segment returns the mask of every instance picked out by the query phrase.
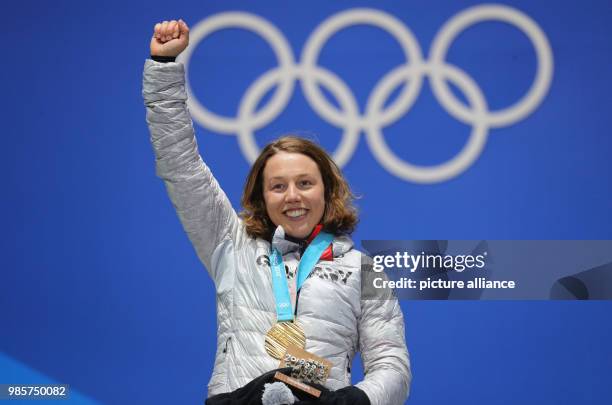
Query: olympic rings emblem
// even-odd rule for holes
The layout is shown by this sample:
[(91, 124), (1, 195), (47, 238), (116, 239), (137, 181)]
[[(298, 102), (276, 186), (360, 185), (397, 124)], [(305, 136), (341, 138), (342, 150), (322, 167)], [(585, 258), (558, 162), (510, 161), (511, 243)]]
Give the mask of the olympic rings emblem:
[[(266, 72), (250, 85), (240, 101), (237, 117), (233, 118), (215, 114), (202, 105), (193, 94), (188, 79), (186, 84), (189, 95), (189, 108), (195, 120), (204, 127), (222, 134), (238, 135), (240, 149), (251, 163), (260, 154), (253, 133), (274, 120), (287, 105), (293, 93), (295, 82), (299, 80), (307, 100), (316, 113), (329, 123), (343, 130), (343, 137), (333, 154), (334, 161), (341, 167), (349, 161), (358, 143), (360, 133), (364, 131), (369, 146), (378, 162), (391, 173), (405, 180), (421, 183), (441, 182), (457, 176), (466, 170), (481, 154), (491, 128), (509, 126), (525, 118), (535, 110), (546, 95), (551, 83), (553, 72), (553, 56), (547, 37), (538, 25), (527, 15), (511, 7), (500, 5), (479, 5), (464, 10), (454, 16), (443, 25), (433, 40), (428, 61), (424, 59), (418, 42), (410, 29), (394, 16), (378, 10), (363, 8), (350, 9), (333, 15), (322, 22), (309, 37), (302, 52), (300, 63), (296, 63), (290, 45), (282, 33), (273, 24), (258, 16), (244, 12), (227, 12), (214, 15), (198, 23), (191, 31), (191, 44), (177, 59), (184, 63), (187, 73), (191, 55), (198, 43), (214, 32), (226, 28), (241, 28), (258, 34), (271, 45), (279, 66)], [(530, 88), (522, 98), (511, 106), (495, 111), (490, 111), (481, 89), (465, 71), (444, 61), (452, 41), (468, 26), (488, 20), (494, 20), (512, 24), (525, 33), (534, 47), (537, 59), (537, 70)], [(445, 110), (456, 119), (472, 127), (469, 139), (458, 154), (444, 163), (433, 166), (418, 166), (402, 160), (388, 146), (383, 136), (383, 129), (395, 122), (408, 112), (416, 101), (425, 76), (429, 77), (434, 96)], [(402, 49), (406, 62), (384, 75), (369, 94), (364, 114), (360, 114), (355, 96), (345, 82), (335, 74), (317, 64), (319, 55), (326, 41), (340, 30), (358, 24), (372, 25), (386, 31), (394, 37)], [(449, 89), (447, 81), (451, 82), (466, 95), (467, 106), (457, 99)], [(324, 86), (337, 99), (340, 109), (328, 102), (318, 86)], [(256, 107), (263, 96), (275, 86), (276, 90), (267, 104), (256, 112)], [(401, 92), (389, 106), (386, 102), (392, 91), (405, 82)]]

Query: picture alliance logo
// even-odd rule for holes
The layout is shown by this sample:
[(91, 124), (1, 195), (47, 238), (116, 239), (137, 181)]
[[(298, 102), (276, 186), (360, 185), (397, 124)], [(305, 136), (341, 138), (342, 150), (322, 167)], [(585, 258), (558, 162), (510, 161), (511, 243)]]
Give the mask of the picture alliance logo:
[[(198, 44), (215, 32), (228, 28), (238, 28), (251, 31), (262, 37), (274, 51), (278, 65), (263, 74), (250, 84), (238, 104), (236, 117), (223, 116), (212, 112), (196, 97), (187, 79), (188, 103), (192, 117), (202, 126), (217, 133), (237, 136), (239, 146), (246, 159), (253, 163), (260, 151), (253, 134), (276, 119), (285, 109), (293, 95), (295, 84), (298, 80), (309, 106), (326, 122), (342, 130), (342, 139), (332, 154), (340, 168), (349, 162), (363, 133), (376, 161), (390, 173), (404, 180), (419, 183), (436, 183), (452, 179), (467, 170), (481, 154), (491, 129), (513, 125), (529, 116), (540, 104), (549, 90), (553, 73), (553, 55), (548, 39), (537, 23), (524, 13), (510, 6), (485, 4), (468, 8), (452, 17), (441, 27), (432, 42), (428, 58), (424, 57), (419, 44), (411, 30), (393, 15), (379, 10), (364, 8), (351, 9), (332, 15), (316, 27), (305, 43), (299, 61), (295, 60), (290, 44), (281, 31), (268, 21), (254, 14), (243, 12), (224, 12), (207, 18), (192, 27), (190, 45), (177, 59), (185, 65), (187, 76), (192, 55)], [(537, 60), (537, 68), (531, 86), (520, 99), (508, 107), (491, 112), (482, 91), (474, 79), (459, 67), (448, 63), (445, 58), (455, 38), (472, 25), (486, 21), (499, 21), (515, 26), (528, 37), (534, 48)], [(435, 97), (443, 108), (455, 119), (471, 127), (469, 139), (456, 156), (441, 164), (429, 166), (418, 165), (405, 161), (388, 147), (382, 131), (410, 112), (419, 95), (425, 78), (429, 79)], [(360, 113), (354, 91), (335, 73), (318, 64), (318, 58), (325, 45), (337, 32), (354, 25), (369, 25), (382, 29), (391, 35), (401, 47), (405, 63), (394, 68), (380, 78), (368, 97), (364, 113)], [(449, 86), (451, 82), (466, 98), (467, 106), (455, 96)], [(328, 101), (320, 88), (326, 89), (338, 102), (338, 107)], [(259, 104), (265, 95), (274, 89), (273, 94), (268, 102), (257, 110)], [(389, 98), (401, 86), (400, 94), (389, 103)]]

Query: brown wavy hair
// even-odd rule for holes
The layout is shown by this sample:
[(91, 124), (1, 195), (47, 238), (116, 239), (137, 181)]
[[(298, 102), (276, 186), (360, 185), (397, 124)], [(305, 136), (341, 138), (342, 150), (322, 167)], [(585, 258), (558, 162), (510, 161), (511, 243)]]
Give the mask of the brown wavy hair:
[(254, 238), (261, 238), (270, 240), (276, 228), (267, 214), (263, 192), (263, 172), (268, 159), (279, 152), (298, 153), (308, 156), (317, 164), (324, 184), (324, 193), (325, 207), (322, 222), (324, 230), (335, 235), (340, 234), (351, 234), (354, 230), (358, 221), (357, 209), (352, 205), (355, 197), (338, 167), (325, 150), (312, 141), (293, 135), (286, 135), (268, 144), (262, 151), (252, 166), (247, 177), (241, 201), (243, 209), (240, 215), (245, 224), (248, 235)]

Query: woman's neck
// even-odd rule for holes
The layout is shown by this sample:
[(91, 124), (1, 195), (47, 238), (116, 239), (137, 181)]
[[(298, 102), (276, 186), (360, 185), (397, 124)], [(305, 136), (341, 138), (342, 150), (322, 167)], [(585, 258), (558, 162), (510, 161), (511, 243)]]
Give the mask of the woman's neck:
[(285, 235), (285, 239), (297, 244), (302, 245), (306, 245), (310, 243), (321, 231), (323, 227), (322, 224), (317, 224), (306, 238), (297, 238), (287, 234)]

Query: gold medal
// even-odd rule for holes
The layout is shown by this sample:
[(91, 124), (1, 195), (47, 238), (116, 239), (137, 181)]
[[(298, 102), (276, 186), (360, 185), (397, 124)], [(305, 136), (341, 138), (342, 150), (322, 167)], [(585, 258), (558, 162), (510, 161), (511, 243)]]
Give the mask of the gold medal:
[(288, 346), (294, 346), (304, 350), (306, 340), (304, 330), (299, 322), (295, 321), (296, 322), (277, 322), (267, 333), (265, 339), (265, 349), (269, 355), (277, 359), (281, 359)]

